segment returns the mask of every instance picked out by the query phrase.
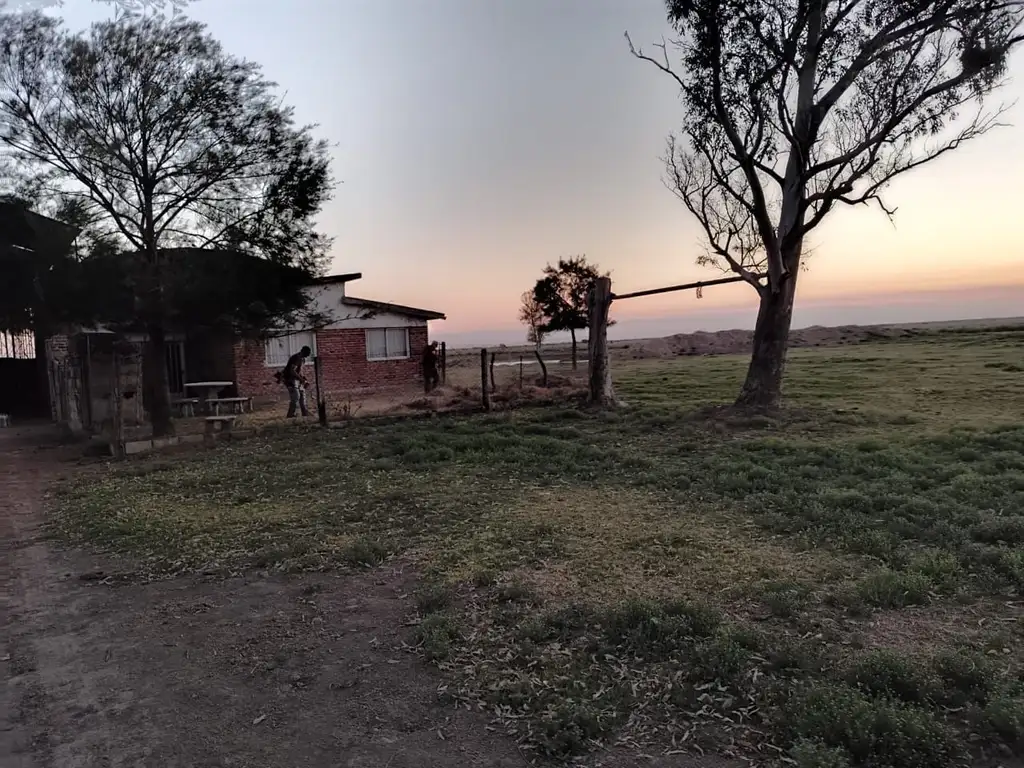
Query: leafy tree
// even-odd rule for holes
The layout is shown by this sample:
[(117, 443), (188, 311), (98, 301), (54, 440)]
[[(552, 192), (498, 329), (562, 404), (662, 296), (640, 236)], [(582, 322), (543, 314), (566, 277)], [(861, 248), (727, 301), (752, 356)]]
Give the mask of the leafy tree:
[[(314, 219), (331, 192), (327, 144), (313, 139), (310, 127), (296, 127), (291, 108), (283, 107), (273, 85), (262, 77), (258, 65), (229, 56), (200, 24), (181, 17), (130, 17), (96, 24), (87, 32), (72, 35), (62, 29), (61, 22), (37, 13), (0, 15), (0, 141), (6, 148), (8, 170), (37, 181), (45, 190), (78, 200), (101, 240), (115, 239), (128, 262), (121, 262), (133, 295), (133, 312), (149, 337), (144, 354), (144, 376), (154, 435), (172, 432), (165, 360), (165, 337), (170, 320), (188, 320), (170, 304), (183, 284), (182, 259), (169, 256), (181, 249), (218, 259), (228, 250), (312, 275), (322, 270), (330, 243), (314, 229)], [(247, 306), (233, 290), (215, 315), (230, 315), (237, 306)], [(205, 295), (217, 302), (217, 292), (209, 285)]]
[[(984, 101), (1000, 83), (1010, 51), (1023, 39), (1018, 31), (1024, 14), (1022, 0), (667, 0), (668, 19), (679, 37), (652, 56), (629, 44), (634, 55), (655, 65), (679, 86), (686, 112), (681, 135), (669, 139), (666, 161), (669, 185), (702, 226), (709, 247), (699, 261), (739, 273), (757, 292), (760, 300), (750, 367), (737, 402), (741, 405), (772, 406), (779, 402), (797, 281), (806, 236), (840, 205), (874, 204), (891, 216), (894, 212), (882, 195), (890, 181), (994, 129), (1002, 109), (985, 111)], [(678, 67), (670, 61), (670, 50), (681, 60)]]
[(543, 332), (569, 331), (571, 338), (573, 371), (577, 368), (577, 331), (588, 327), (588, 296), (591, 285), (599, 277), (608, 276), (609, 272), (601, 274), (598, 267), (587, 262), (585, 254), (567, 259), (560, 259), (556, 266), (549, 265), (545, 267), (542, 278), (538, 280), (533, 290), (534, 299), (547, 319), (543, 327)]

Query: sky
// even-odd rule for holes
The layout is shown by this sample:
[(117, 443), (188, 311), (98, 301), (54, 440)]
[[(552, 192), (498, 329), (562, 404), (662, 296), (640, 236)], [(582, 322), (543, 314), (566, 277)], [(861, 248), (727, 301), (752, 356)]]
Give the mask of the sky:
[[(721, 276), (694, 263), (701, 244), (698, 226), (662, 182), (664, 142), (683, 117), (677, 91), (666, 76), (630, 55), (624, 33), (646, 46), (668, 36), (663, 0), (195, 0), (186, 13), (205, 23), (230, 53), (259, 62), (304, 123), (318, 123), (317, 134), (331, 141), (338, 187), (319, 223), (334, 238), (333, 271), (364, 274), (349, 290), (360, 296), (442, 311), (449, 318), (432, 326), (432, 335), (453, 344), (520, 343), (525, 335), (516, 318), (520, 294), (531, 287), (546, 263), (578, 253), (612, 272), (615, 292), (624, 292)], [(1024, 315), (1024, 109), (1021, 102), (1005, 116), (1009, 125), (897, 181), (886, 200), (899, 208), (893, 223), (877, 209), (840, 209), (811, 234), (808, 270), (801, 274), (794, 324), (878, 323)], [(624, 301), (613, 306), (614, 337), (657, 336), (686, 331), (753, 327), (757, 294), (741, 284), (708, 289), (700, 301), (690, 292)], [(113, 14), (112, 6), (86, 0), (68, 0), (58, 12), (73, 29)], [(1011, 84), (995, 98), (1010, 103), (1024, 96), (1024, 57), (1011, 63)]]

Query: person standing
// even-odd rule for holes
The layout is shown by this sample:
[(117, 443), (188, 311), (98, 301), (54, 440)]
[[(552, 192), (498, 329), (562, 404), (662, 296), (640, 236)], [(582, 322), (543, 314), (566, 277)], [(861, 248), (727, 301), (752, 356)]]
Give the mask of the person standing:
[(429, 394), (440, 382), (438, 371), (438, 362), (437, 349), (438, 343), (435, 341), (425, 346), (422, 357), (422, 370), (424, 381), (425, 392)]
[(300, 409), (301, 415), (305, 417), (309, 416), (305, 399), (305, 389), (307, 382), (302, 373), (302, 367), (305, 361), (311, 354), (310, 346), (304, 346), (300, 351), (289, 357), (282, 375), (282, 380), (289, 392), (289, 405), (287, 417), (293, 419), (296, 415), (296, 409)]

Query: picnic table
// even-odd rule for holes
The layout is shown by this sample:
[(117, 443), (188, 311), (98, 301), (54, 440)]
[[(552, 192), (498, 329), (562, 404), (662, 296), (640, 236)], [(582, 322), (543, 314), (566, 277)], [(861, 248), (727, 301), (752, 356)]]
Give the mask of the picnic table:
[(215, 400), (218, 394), (223, 390), (233, 385), (233, 381), (205, 381), (203, 382), (191, 382), (183, 384), (187, 391), (190, 389), (199, 391), (199, 395), (204, 413), (210, 413), (210, 401)]

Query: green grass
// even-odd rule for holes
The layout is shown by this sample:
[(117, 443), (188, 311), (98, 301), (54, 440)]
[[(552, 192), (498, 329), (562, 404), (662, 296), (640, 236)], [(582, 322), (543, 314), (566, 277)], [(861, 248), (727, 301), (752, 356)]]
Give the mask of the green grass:
[(771, 417), (720, 409), (737, 391), (746, 362), (738, 357), (692, 358), (615, 366), (616, 386), (628, 409), (597, 414), (566, 407), (385, 423), (353, 422), (335, 431), (295, 428), (251, 438), (187, 459), (145, 459), (84, 476), (60, 490), (55, 524), (66, 537), (135, 556), (141, 569), (157, 575), (193, 570), (368, 568), (394, 557), (414, 561), (428, 577), (413, 601), (420, 620), (411, 642), (450, 677), (449, 695), (493, 714), (525, 748), (546, 758), (565, 759), (612, 743), (714, 750), (726, 742), (769, 759), (786, 753), (801, 766), (939, 766), (979, 757), (967, 731), (1020, 751), (1024, 732), (1023, 624), (1018, 618), (1024, 586), (1024, 420), (1023, 331), (1001, 330), (922, 335), (916, 339), (793, 352), (787, 369), (787, 409)]

